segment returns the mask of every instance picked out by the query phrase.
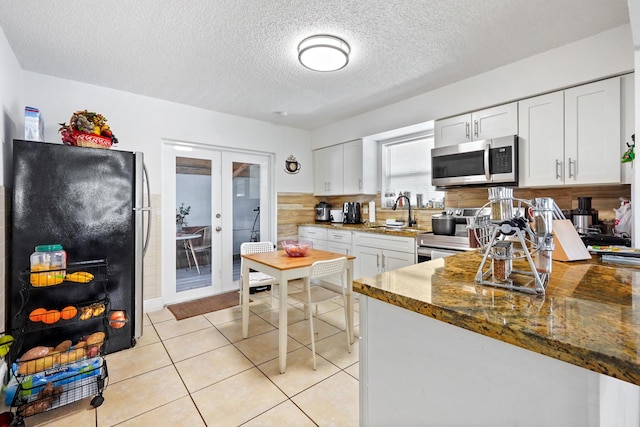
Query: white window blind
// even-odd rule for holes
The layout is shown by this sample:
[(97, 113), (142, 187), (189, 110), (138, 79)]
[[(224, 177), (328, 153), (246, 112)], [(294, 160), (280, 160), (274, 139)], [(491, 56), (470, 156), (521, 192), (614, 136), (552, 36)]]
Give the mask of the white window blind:
[(411, 204), (415, 206), (417, 194), (423, 194), (422, 200), (425, 204), (429, 199), (443, 200), (445, 193), (437, 190), (431, 184), (431, 168), (430, 151), (434, 143), (434, 138), (430, 136), (417, 139), (388, 143), (383, 143), (382, 148), (384, 154), (383, 171), (384, 187), (382, 191), (383, 200), (387, 193), (393, 192), (396, 197), (401, 193), (411, 192)]

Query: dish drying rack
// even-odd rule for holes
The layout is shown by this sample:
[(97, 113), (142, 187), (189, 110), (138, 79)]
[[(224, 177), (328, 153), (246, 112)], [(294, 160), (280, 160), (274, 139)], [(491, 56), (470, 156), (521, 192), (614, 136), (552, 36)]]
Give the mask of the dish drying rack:
[[(544, 295), (551, 271), (551, 259), (554, 247), (552, 229), (552, 219), (564, 219), (562, 212), (551, 198), (538, 198), (531, 200), (513, 198), (509, 189), (498, 188), (489, 190), (502, 190), (490, 197), (490, 201), (479, 210), (470, 227), (473, 231), (479, 252), (483, 253), (483, 258), (478, 268), (475, 279), (479, 284), (518, 291), (531, 294)], [(526, 259), (530, 270), (512, 269), (513, 260)], [(528, 212), (528, 220), (521, 212)], [(490, 216), (485, 213), (490, 206)], [(491, 264), (486, 263), (491, 258)]]

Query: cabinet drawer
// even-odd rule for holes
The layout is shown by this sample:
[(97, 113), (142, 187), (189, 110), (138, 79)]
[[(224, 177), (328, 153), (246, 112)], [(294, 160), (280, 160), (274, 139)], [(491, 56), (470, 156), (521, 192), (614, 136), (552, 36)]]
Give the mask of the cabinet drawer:
[(304, 226), (305, 227), (299, 227), (298, 232), (299, 236), (305, 238), (316, 239), (327, 240), (327, 235), (328, 229), (320, 227)]
[(352, 232), (344, 230), (328, 230), (328, 235), (327, 239), (333, 242), (339, 242), (344, 243), (351, 244), (352, 240)]
[(386, 250), (390, 250), (411, 253), (415, 253), (416, 249), (416, 243), (414, 238), (393, 236), (386, 236), (374, 233), (354, 233), (354, 245), (371, 247)]
[(352, 248), (350, 244), (344, 243), (338, 243), (329, 241), (328, 243), (327, 241), (327, 250), (331, 252), (349, 255), (350, 254), (352, 253)]

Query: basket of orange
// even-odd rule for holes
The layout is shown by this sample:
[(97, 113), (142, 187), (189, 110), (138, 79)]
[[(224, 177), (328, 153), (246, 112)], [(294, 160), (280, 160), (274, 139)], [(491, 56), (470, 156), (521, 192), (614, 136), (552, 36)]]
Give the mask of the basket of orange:
[(118, 141), (107, 123), (107, 119), (100, 114), (84, 110), (80, 111), (76, 111), (71, 117), (68, 125), (62, 122), (59, 131), (62, 136), (62, 142), (67, 145), (95, 148), (109, 149), (113, 144), (117, 144)]

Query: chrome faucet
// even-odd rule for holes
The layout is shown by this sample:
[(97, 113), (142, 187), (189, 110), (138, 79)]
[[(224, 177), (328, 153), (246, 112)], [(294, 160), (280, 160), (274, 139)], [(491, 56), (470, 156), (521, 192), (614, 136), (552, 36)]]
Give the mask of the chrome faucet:
[(392, 208), (392, 210), (396, 210), (398, 205), (398, 201), (402, 199), (402, 198), (406, 199), (408, 207), (408, 227), (412, 227), (412, 226), (417, 224), (417, 221), (413, 220), (412, 221), (411, 212), (411, 203), (409, 198), (405, 195), (402, 195), (398, 196)]

